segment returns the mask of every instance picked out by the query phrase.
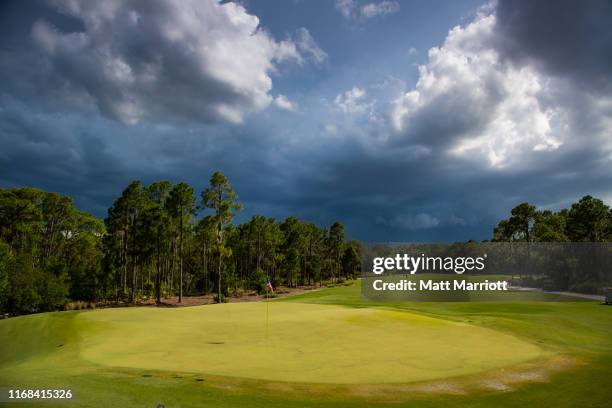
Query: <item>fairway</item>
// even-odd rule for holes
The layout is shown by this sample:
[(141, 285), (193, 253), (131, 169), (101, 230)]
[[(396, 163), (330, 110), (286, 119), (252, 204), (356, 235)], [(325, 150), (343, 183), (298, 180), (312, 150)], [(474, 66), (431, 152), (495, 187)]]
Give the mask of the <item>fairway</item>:
[(533, 359), (543, 355), (538, 347), (501, 332), (465, 324), (409, 313), (378, 309), (352, 309), (338, 306), (273, 302), (265, 303), (243, 303), (170, 309), (134, 308), (104, 310), (79, 314), (77, 318), (84, 323), (80, 338), (81, 355), (85, 359), (101, 365), (157, 370), (188, 372), (279, 381), (318, 383), (403, 383), (469, 374)]

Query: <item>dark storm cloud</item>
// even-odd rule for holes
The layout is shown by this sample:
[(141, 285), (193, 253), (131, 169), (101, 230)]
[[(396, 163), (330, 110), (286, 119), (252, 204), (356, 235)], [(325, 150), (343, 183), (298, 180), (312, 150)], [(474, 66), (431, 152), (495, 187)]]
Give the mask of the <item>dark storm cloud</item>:
[(261, 125), (252, 124), (248, 130), (241, 126), (221, 126), (195, 125), (190, 127), (173, 125), (141, 124), (127, 127), (98, 115), (68, 114), (34, 111), (32, 107), (11, 99), (0, 98), (0, 186), (34, 186), (51, 191), (58, 191), (75, 197), (78, 207), (103, 218), (113, 201), (132, 180), (141, 180), (145, 185), (162, 178), (174, 182), (185, 181), (191, 184), (199, 194), (206, 186), (213, 171), (220, 170), (227, 174), (247, 207), (239, 220), (255, 213), (270, 215), (288, 215), (293, 212), (283, 204), (289, 202), (291, 179), (290, 172), (283, 168), (287, 164), (274, 158), (275, 152), (269, 147), (280, 142)]
[(550, 1), (516, 0), (499, 0), (496, 14), (500, 33), (500, 50), (516, 61), (530, 60), (540, 64), (549, 72), (561, 75), (569, 75), (583, 83), (589, 84), (595, 88), (602, 87), (609, 90), (612, 85), (612, 3), (608, 0), (596, 0), (578, 1), (568, 0)]
[(0, 186), (35, 186), (51, 191), (59, 191), (77, 198), (77, 203), (81, 208), (93, 211), (99, 216), (105, 213), (106, 205), (117, 192), (112, 189), (127, 169), (122, 162), (107, 151), (106, 141), (95, 134), (95, 130), (84, 124), (88, 122), (78, 119), (82, 126), (75, 126), (74, 117), (33, 113), (27, 106), (3, 97), (0, 109), (0, 144), (3, 148), (0, 152)]
[[(397, 89), (375, 92), (372, 85), (358, 102), (366, 108), (338, 110), (331, 95), (324, 104), (320, 92), (306, 100), (296, 100), (297, 111), (261, 110), (274, 93), (264, 78), (273, 78), (274, 58), (294, 58), (290, 42), (281, 43), (269, 36), (245, 39), (248, 52), (235, 51), (249, 60), (222, 81), (198, 67), (223, 60), (222, 48), (202, 60), (188, 52), (208, 35), (171, 42), (172, 33), (185, 33), (191, 22), (176, 5), (189, 8), (191, 3), (138, 1), (125, 3), (83, 3), (87, 8), (63, 9), (32, 3), (0, 13), (0, 74), (5, 79), (0, 84), (0, 185), (31, 185), (75, 196), (79, 207), (102, 217), (122, 189), (134, 178), (149, 183), (157, 179), (188, 182), (199, 192), (207, 185), (211, 172), (218, 169), (227, 174), (246, 207), (238, 221), (256, 213), (278, 217), (295, 215), (324, 225), (342, 219), (351, 235), (368, 241), (393, 240), (441, 241), (490, 238), (493, 225), (522, 200), (558, 209), (586, 193), (610, 198), (612, 103), (601, 87), (586, 86), (609, 80), (610, 35), (603, 23), (609, 12), (604, 3), (596, 1), (581, 9), (578, 2), (567, 4), (571, 20), (552, 2), (500, 2), (495, 14), (453, 31), (427, 58), (421, 84), (404, 92), (397, 111)], [(228, 34), (227, 40), (235, 46), (254, 25), (239, 8), (232, 10), (247, 21)], [(162, 62), (146, 86), (148, 64), (158, 61), (174, 61), (169, 65)], [(251, 71), (256, 58), (258, 78), (242, 75), (241, 67)], [(459, 152), (452, 150), (465, 140), (478, 143)], [(358, 82), (339, 92), (346, 97), (346, 89), (366, 86)], [(206, 27), (196, 24), (193, 37)], [(214, 25), (228, 20), (217, 15)], [(382, 81), (371, 71), (372, 83)], [(124, 4), (134, 5), (138, 17)], [(132, 28), (137, 21), (142, 31)]]
[[(400, 131), (375, 153), (370, 149), (358, 149), (354, 140), (334, 150), (345, 154), (321, 167), (329, 177), (309, 179), (307, 175), (300, 181), (316, 199), (306, 201), (311, 213), (324, 211), (350, 219), (357, 235), (392, 240), (445, 240), (490, 237), (493, 225), (515, 205), (526, 200), (552, 209), (567, 206), (582, 195), (591, 194), (610, 199), (612, 143), (612, 97), (601, 90), (610, 77), (609, 56), (612, 51), (612, 18), (608, 3), (594, 2), (579, 10), (581, 2), (574, 2), (563, 12), (563, 4), (548, 2), (507, 2), (493, 15), (481, 15), (467, 27), (453, 29), (442, 46), (430, 51), (428, 63), (421, 72), (421, 81), (413, 91), (408, 91), (391, 118), (399, 119)], [(456, 154), (460, 142), (475, 146)], [(545, 36), (529, 43), (538, 30), (546, 32)], [(408, 154), (423, 149), (431, 154)], [(585, 82), (600, 88), (584, 87)]]
[(607, 170), (605, 154), (593, 146), (569, 152), (525, 169), (517, 168), (510, 171), (488, 171), (480, 165), (451, 162), (446, 158), (433, 156), (412, 160), (399, 161), (396, 157), (390, 159), (391, 154), (372, 156), (368, 151), (346, 145), (333, 150), (347, 152), (337, 160), (315, 168), (315, 159), (309, 173), (301, 173), (295, 181), (302, 189), (302, 197), (291, 198), (293, 208), (299, 208), (302, 216), (327, 222), (335, 217), (346, 221), (352, 234), (366, 240), (415, 241), (442, 241), (490, 238), (493, 226), (518, 203), (528, 201), (557, 208), (568, 205), (583, 194), (607, 195), (612, 176)]
[[(243, 198), (251, 203), (251, 210), (274, 210), (281, 205), (261, 196), (261, 184), (276, 188), (275, 200), (283, 201), (280, 185), (287, 183), (269, 163), (267, 152), (272, 143), (264, 130), (222, 124), (241, 120), (244, 113), (262, 108), (268, 101), (274, 62), (293, 58), (305, 62), (291, 41), (276, 42), (266, 32), (256, 29), (258, 20), (236, 4), (220, 6), (214, 1), (184, 3), (182, 9), (172, 2), (157, 1), (109, 2), (102, 3), (34, 2), (28, 3), (2, 3), (0, 17), (0, 73), (3, 78), (0, 88), (0, 185), (31, 185), (75, 196), (80, 207), (103, 216), (111, 202), (132, 179), (140, 179), (145, 183), (158, 179), (191, 182), (198, 191), (205, 187), (212, 171), (220, 169), (229, 175)], [(317, 55), (317, 62), (325, 56), (306, 29), (300, 29), (301, 37), (309, 42), (298, 46)], [(125, 83), (115, 74), (135, 74), (138, 84)], [(98, 112), (111, 119), (140, 124), (127, 127), (99, 116)], [(132, 107), (142, 108), (142, 115), (130, 116)], [(203, 56), (202, 47), (215, 51)], [(201, 122), (218, 122), (222, 125), (202, 125)], [(189, 120), (175, 121), (179, 116)]]
[(259, 111), (270, 104), (271, 74), (279, 61), (290, 59), (302, 61), (294, 43), (289, 40), (278, 42), (258, 27), (260, 21), (239, 5), (232, 3), (220, 4), (215, 0), (174, 2), (158, 0), (134, 1), (82, 2), (56, 1), (52, 3), (55, 7), (27, 8), (17, 11), (7, 10), (4, 18), (15, 17), (28, 25), (16, 27), (9, 21), (5, 31), (14, 29), (3, 42), (3, 75), (11, 76), (28, 74), (34, 85), (18, 84), (24, 89), (13, 89), (16, 95), (28, 90), (33, 98), (44, 82), (47, 94), (55, 94), (56, 102), (78, 100), (69, 107), (81, 104), (94, 106), (107, 117), (131, 124), (144, 120), (160, 121), (185, 119), (198, 122), (230, 121), (241, 122), (246, 113)]

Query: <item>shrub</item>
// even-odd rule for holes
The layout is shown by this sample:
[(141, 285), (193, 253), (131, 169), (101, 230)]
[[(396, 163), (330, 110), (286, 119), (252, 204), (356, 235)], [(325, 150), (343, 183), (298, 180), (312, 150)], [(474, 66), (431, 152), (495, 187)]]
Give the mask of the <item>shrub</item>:
[(71, 301), (73, 302), (69, 302), (64, 305), (64, 310), (67, 311), (78, 310), (95, 309), (97, 305), (93, 302), (79, 301)]
[(266, 292), (267, 288), (267, 283), (268, 279), (266, 274), (261, 268), (257, 268), (253, 273), (251, 277), (251, 285), (257, 292), (259, 294)]
[(13, 261), (10, 253), (9, 248), (3, 241), (0, 241), (0, 311), (6, 310), (6, 308), (9, 298), (9, 269)]
[(580, 293), (591, 294), (595, 294), (599, 293), (601, 288), (602, 288), (602, 284), (598, 282), (592, 281), (584, 281), (586, 282), (581, 282), (574, 285), (570, 287), (570, 291)]
[(244, 289), (240, 288), (234, 288), (230, 289), (230, 295), (233, 297), (241, 297), (245, 293)]
[(275, 288), (275, 293), (278, 294), (285, 294), (290, 293), (290, 291), (289, 289), (279, 288)]

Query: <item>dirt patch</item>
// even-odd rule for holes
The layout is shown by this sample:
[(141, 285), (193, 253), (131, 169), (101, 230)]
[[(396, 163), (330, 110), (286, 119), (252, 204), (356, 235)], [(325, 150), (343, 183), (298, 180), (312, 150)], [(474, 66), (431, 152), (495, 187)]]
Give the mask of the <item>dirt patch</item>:
[(225, 377), (211, 377), (212, 383), (221, 388), (233, 386), (236, 391), (246, 391), (255, 387), (263, 392), (301, 394), (314, 398), (333, 399), (337, 397), (342, 399), (346, 397), (381, 402), (400, 402), (410, 400), (424, 399), (437, 395), (465, 395), (481, 392), (509, 392), (531, 383), (549, 382), (554, 374), (581, 364), (578, 360), (565, 356), (555, 356), (544, 360), (540, 360), (515, 366), (472, 375), (446, 379), (405, 384), (375, 384), (345, 385), (269, 382), (244, 379), (233, 379)]
[[(364, 401), (398, 403), (417, 400), (423, 400), (438, 396), (458, 396), (476, 393), (500, 393), (512, 391), (530, 383), (549, 382), (554, 374), (580, 365), (585, 363), (570, 357), (564, 356), (554, 356), (545, 360), (540, 360), (515, 366), (474, 375), (431, 381), (403, 384), (372, 384), (346, 385), (273, 382), (249, 379), (190, 373), (170, 373), (165, 371), (151, 372), (153, 378), (166, 379), (182, 382), (198, 381), (207, 386), (231, 392), (249, 394), (282, 394), (303, 395), (307, 399), (344, 400), (352, 398)], [(113, 368), (112, 376), (116, 376), (123, 371), (132, 375), (143, 375), (135, 370)]]

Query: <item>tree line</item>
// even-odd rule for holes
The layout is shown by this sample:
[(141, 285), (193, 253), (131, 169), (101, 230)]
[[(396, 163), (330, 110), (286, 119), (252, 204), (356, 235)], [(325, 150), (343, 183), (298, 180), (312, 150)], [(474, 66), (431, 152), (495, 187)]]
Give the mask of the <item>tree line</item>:
[[(503, 220), (495, 227), (492, 242), (518, 242), (518, 246), (510, 246), (509, 250), (523, 262), (515, 268), (522, 285), (539, 287), (552, 290), (566, 290), (587, 293), (601, 293), (612, 284), (610, 265), (612, 265), (612, 251), (607, 243), (612, 242), (612, 209), (601, 200), (587, 195), (569, 207), (558, 211), (540, 210), (528, 203), (522, 203), (513, 208), (509, 218)], [(536, 245), (530, 243), (541, 243)]]
[(265, 293), (268, 281), (275, 287), (321, 284), (355, 277), (361, 266), (361, 250), (358, 242), (346, 240), (344, 227), (339, 221), (325, 228), (290, 216), (281, 222), (258, 214), (239, 226), (233, 223), (234, 217), (242, 208), (228, 179), (221, 172), (215, 172), (210, 179), (209, 185), (198, 194), (186, 183), (173, 184), (167, 181), (157, 181), (147, 186), (136, 180), (127, 186), (109, 209), (104, 221), (76, 209), (70, 197), (31, 188), (0, 189), (0, 309), (1, 313), (20, 314), (61, 309), (68, 301), (79, 300), (91, 302), (137, 302), (146, 298), (161, 302), (164, 298), (177, 296), (180, 303), (186, 294), (214, 294), (216, 302), (224, 302), (228, 296), (240, 295), (246, 291)]
[(492, 241), (503, 242), (515, 241), (522, 242), (608, 242), (612, 241), (612, 210), (600, 199), (587, 195), (569, 207), (558, 211), (544, 210), (539, 210), (533, 205), (526, 202), (518, 205), (512, 209), (509, 218), (501, 220), (494, 229)]

